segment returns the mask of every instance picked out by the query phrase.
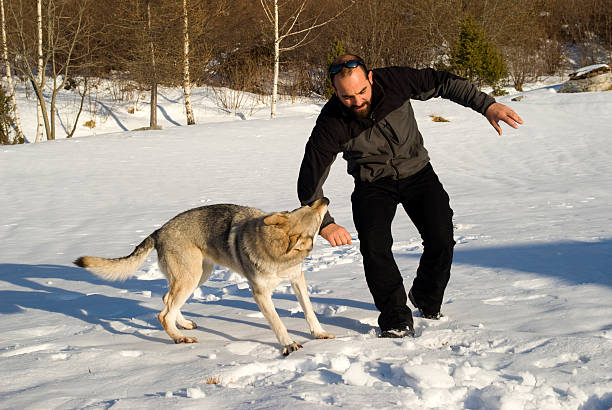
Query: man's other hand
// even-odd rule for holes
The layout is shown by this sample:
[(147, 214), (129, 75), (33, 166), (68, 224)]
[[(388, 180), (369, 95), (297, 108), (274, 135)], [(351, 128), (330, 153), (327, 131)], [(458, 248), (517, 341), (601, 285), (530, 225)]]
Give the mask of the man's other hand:
[(503, 121), (509, 125), (514, 128), (518, 128), (518, 124), (523, 124), (523, 121), (518, 114), (509, 107), (500, 103), (494, 103), (486, 110), (485, 116), (501, 137), (502, 131), (499, 125), (499, 120)]
[(351, 240), (351, 236), (347, 230), (343, 227), (334, 223), (331, 223), (320, 230), (320, 235), (330, 243), (332, 247), (344, 245), (348, 244), (352, 244)]

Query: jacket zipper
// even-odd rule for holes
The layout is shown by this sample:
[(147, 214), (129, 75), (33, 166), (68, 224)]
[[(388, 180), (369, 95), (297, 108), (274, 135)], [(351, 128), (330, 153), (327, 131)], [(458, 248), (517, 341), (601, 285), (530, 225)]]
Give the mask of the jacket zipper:
[[(396, 154), (393, 144), (386, 133), (379, 124), (375, 120), (373, 116), (371, 118), (374, 126), (378, 128), (380, 133), (381, 133), (388, 144), (391, 151), (392, 156), (390, 160), (389, 159), (389, 164), (395, 172), (398, 180), (400, 179), (400, 174), (398, 168), (395, 166), (394, 161)], [(397, 136), (391, 126), (389, 125), (387, 120), (384, 120), (387, 128), (389, 128), (397, 140)]]

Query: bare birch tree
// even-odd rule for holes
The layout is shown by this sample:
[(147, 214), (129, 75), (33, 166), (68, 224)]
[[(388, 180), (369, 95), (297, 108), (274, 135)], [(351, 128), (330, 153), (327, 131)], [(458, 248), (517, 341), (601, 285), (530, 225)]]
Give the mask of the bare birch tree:
[[(201, 1), (189, 4), (188, 0), (182, 0), (182, 4), (183, 12), (182, 16), (183, 22), (183, 51), (182, 58), (183, 62), (182, 71), (183, 76), (182, 83), (184, 94), (187, 123), (189, 125), (195, 124), (195, 120), (193, 110), (191, 103), (191, 80), (193, 71), (195, 71), (195, 77), (202, 73), (203, 69), (207, 64), (210, 58), (210, 53), (209, 40), (206, 38), (210, 27), (218, 17), (224, 13), (227, 7), (226, 0), (218, 0), (206, 3)], [(197, 48), (195, 51), (191, 46), (191, 40), (190, 31), (193, 36)], [(190, 14), (195, 22), (193, 26), (189, 24), (190, 18)], [(196, 64), (194, 65), (190, 60), (194, 55)], [(167, 58), (171, 57), (171, 53), (167, 53)]]
[[(42, 90), (44, 89), (45, 75), (44, 71), (43, 48), (42, 9), (42, 0), (37, 0), (37, 70), (36, 83), (34, 85), (35, 90), (41, 89), (37, 108), (37, 129), (35, 142), (39, 142), (42, 141), (43, 133), (43, 120), (45, 124), (47, 124), (46, 113), (43, 109), (44, 101)], [(47, 136), (49, 136), (49, 129), (46, 125), (47, 132)], [(32, 82), (34, 83), (33, 78), (31, 78)]]
[[(329, 23), (338, 17), (346, 10), (353, 5), (352, 1), (345, 7), (331, 17), (321, 22), (322, 10), (308, 21), (300, 22), (300, 19), (307, 8), (308, 0), (300, 0), (297, 4), (294, 9), (289, 12), (286, 19), (280, 27), (279, 12), (279, 0), (260, 0), (264, 12), (269, 22), (273, 26), (274, 40), (274, 54), (273, 87), (271, 100), (271, 118), (276, 117), (276, 108), (278, 97), (278, 89), (280, 58), (282, 52), (294, 50), (308, 43), (310, 34), (316, 29)], [(289, 45), (281, 47), (281, 43), (289, 38), (294, 41)], [(286, 2), (283, 6), (289, 6)]]
[(151, 0), (146, 0), (146, 26), (150, 50), (151, 76), (151, 90), (150, 113), (150, 122), (149, 129), (161, 129), (157, 122), (157, 89), (158, 83), (155, 53), (156, 49), (153, 37), (152, 26), (151, 4)]
[(2, 37), (2, 46), (3, 58), (5, 66), (9, 93), (13, 112), (14, 122), (16, 131), (15, 143), (24, 143), (24, 135), (22, 130), (21, 123), (16, 100), (10, 61), (9, 62), (6, 28), (6, 22), (4, 4), (4, 0), (0, 0), (1, 25)]
[(183, 0), (183, 77), (183, 82), (184, 100), (186, 113), (187, 123), (189, 125), (195, 124), (193, 109), (191, 103), (191, 85), (189, 65), (189, 22), (187, 0)]

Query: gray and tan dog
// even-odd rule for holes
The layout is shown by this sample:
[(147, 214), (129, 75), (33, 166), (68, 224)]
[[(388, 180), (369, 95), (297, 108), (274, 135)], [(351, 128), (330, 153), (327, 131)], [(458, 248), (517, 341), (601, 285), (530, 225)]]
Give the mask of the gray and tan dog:
[(185, 329), (196, 329), (196, 324), (182, 316), (180, 309), (197, 287), (201, 286), (209, 277), (215, 264), (222, 265), (244, 276), (250, 283), (255, 301), (268, 321), (283, 349), (284, 356), (302, 347), (290, 338), (274, 307), (271, 297), (273, 291), (280, 282), (286, 280), (290, 282), (304, 313), (311, 332), (318, 339), (334, 338), (333, 334), (324, 331), (313, 310), (308, 294), (304, 275), (302, 271), (302, 263), (312, 249), (323, 217), (327, 211), (328, 199), (323, 197), (312, 204), (291, 211), (270, 214), (254, 208), (228, 204), (218, 204), (191, 209), (173, 218), (139, 244), (129, 256), (113, 259), (85, 256), (78, 258), (74, 263), (107, 280), (125, 280), (133, 274), (152, 250), (156, 249), (160, 268), (168, 280), (170, 290), (163, 298), (165, 306), (158, 318), (168, 334), (177, 343), (197, 343), (196, 337), (187, 337), (178, 330), (177, 325)]

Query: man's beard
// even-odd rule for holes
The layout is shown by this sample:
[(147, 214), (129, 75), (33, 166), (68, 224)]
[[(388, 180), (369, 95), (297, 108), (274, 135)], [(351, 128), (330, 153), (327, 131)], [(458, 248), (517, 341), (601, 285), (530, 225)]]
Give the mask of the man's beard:
[[(370, 102), (366, 101), (361, 107), (357, 107), (353, 106), (350, 107), (352, 113), (358, 118), (366, 118), (369, 116), (371, 108), (370, 106)], [(357, 108), (361, 108), (362, 109), (357, 109)]]

